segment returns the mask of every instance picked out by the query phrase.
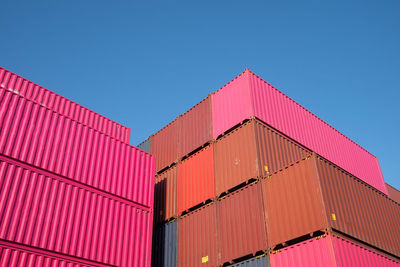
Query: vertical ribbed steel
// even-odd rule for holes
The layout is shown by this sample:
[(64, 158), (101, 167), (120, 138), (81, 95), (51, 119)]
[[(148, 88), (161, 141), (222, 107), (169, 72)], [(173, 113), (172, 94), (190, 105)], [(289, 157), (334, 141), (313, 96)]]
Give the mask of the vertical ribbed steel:
[(269, 259), (268, 255), (265, 256), (253, 258), (239, 263), (237, 263), (230, 266), (241, 267), (270, 267)]
[(177, 220), (170, 222), (155, 228), (154, 227), (152, 262), (152, 266), (157, 267), (176, 267), (177, 265)]
[(137, 148), (138, 148), (149, 153), (150, 153), (151, 138), (150, 137), (148, 138), (144, 141), (138, 145), (137, 144)]
[(159, 174), (156, 176), (155, 191), (155, 201), (154, 206), (155, 222), (156, 224), (161, 223), (171, 218), (177, 218), (177, 188), (178, 170), (178, 166), (174, 166)]

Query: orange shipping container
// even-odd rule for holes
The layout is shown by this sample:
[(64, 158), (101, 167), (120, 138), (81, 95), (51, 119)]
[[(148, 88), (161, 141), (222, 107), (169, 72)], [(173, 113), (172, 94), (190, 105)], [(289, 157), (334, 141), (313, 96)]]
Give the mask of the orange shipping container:
[(177, 218), (177, 188), (178, 168), (177, 166), (173, 166), (155, 177), (155, 195), (154, 206), (154, 220), (155, 224), (158, 224), (168, 220), (171, 218)]

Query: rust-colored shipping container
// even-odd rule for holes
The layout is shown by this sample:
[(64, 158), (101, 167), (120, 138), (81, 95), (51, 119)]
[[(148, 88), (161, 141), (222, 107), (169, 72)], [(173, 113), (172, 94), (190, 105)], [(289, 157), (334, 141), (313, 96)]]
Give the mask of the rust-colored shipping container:
[(177, 118), (170, 123), (155, 134), (150, 137), (150, 153), (155, 157), (156, 161), (156, 172), (159, 172), (171, 165), (178, 160), (178, 143), (179, 127)]
[(400, 191), (390, 185), (386, 183), (386, 186), (388, 190), (388, 194), (390, 198), (398, 203), (400, 203)]
[(178, 220), (178, 267), (184, 267), (189, 266), (194, 267), (199, 266), (217, 266), (217, 229), (216, 206), (215, 204), (209, 204), (190, 213)]
[(212, 143), (211, 144), (187, 158), (178, 164), (178, 214), (182, 214), (182, 212), (189, 210), (189, 209), (210, 199), (214, 198), (215, 194), (214, 161), (214, 147)]
[(218, 256), (220, 265), (227, 263), (234, 263), (232, 261), (245, 256), (254, 255), (261, 251), (261, 253), (267, 249), (267, 238), (264, 220), (263, 210), (263, 206), (260, 183), (255, 183), (240, 189), (230, 194), (217, 202), (218, 236), (219, 241)]
[(168, 220), (171, 218), (177, 218), (177, 188), (178, 172), (178, 168), (176, 165), (172, 167), (161, 173), (156, 176), (154, 199), (155, 199), (154, 206), (154, 217), (155, 224), (158, 224)]
[(318, 231), (335, 230), (367, 243), (394, 255), (400, 256), (400, 231), (398, 225), (400, 214), (400, 208), (399, 204), (391, 200), (384, 194), (346, 172), (325, 160), (315, 155), (299, 162), (262, 180), (262, 184), (267, 231), (268, 243), (271, 248), (281, 245), (298, 237), (310, 234)]
[(211, 97), (209, 96), (203, 100), (182, 115), (178, 117), (179, 125), (179, 142), (178, 157), (181, 158), (187, 155), (213, 139), (212, 124), (212, 112)]
[(254, 119), (252, 119), (221, 138), (215, 143), (215, 163), (216, 193), (219, 195), (236, 186), (251, 179), (268, 175), (289, 165), (311, 154), (311, 152), (264, 124)]

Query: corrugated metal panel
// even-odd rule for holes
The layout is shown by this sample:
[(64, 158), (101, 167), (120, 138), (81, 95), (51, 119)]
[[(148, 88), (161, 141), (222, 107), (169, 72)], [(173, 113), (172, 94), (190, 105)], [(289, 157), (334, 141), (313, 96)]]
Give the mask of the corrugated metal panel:
[(150, 137), (148, 138), (137, 146), (140, 149), (149, 153), (150, 153), (150, 147), (151, 139)]
[(154, 229), (153, 246), (153, 251), (152, 255), (153, 259), (152, 262), (152, 266), (157, 267), (173, 267), (177, 266), (177, 221), (172, 221), (174, 222), (167, 223), (161, 226)]
[(0, 68), (0, 89), (4, 89), (16, 95), (21, 96), (50, 109), (73, 120), (88, 126), (94, 129), (128, 144), (129, 144), (130, 134), (130, 129), (109, 119), (86, 108), (68, 99), (57, 94), (34, 83), (7, 70), (1, 67)]
[(60, 254), (44, 250), (34, 248), (18, 244), (0, 240), (0, 267), (41, 267), (48, 266), (57, 267), (72, 266), (76, 267), (103, 266), (108, 266), (103, 264), (83, 259)]
[(254, 121), (250, 121), (237, 128), (228, 134), (224, 136), (215, 143), (215, 175), (216, 193), (218, 195), (252, 178), (256, 178), (260, 175), (259, 164), (257, 156), (257, 149), (255, 135), (255, 125)]
[(178, 170), (178, 166), (173, 166), (160, 174), (156, 176), (155, 191), (155, 201), (154, 205), (155, 223), (157, 224), (165, 221), (171, 218), (177, 218), (177, 188)]
[(355, 266), (355, 267), (362, 266), (375, 266), (396, 267), (400, 266), (400, 262), (387, 256), (377, 252), (371, 249), (344, 238), (333, 236), (332, 238), (337, 264), (338, 267), (342, 267)]
[(0, 99), (0, 153), (75, 180), (104, 190), (139, 203), (147, 207), (152, 207), (153, 198), (154, 160), (152, 156), (136, 148), (101, 133), (57, 113), (45, 107), (5, 90), (0, 89), (4, 93)]
[(203, 100), (182, 115), (178, 117), (179, 125), (179, 146), (178, 153), (179, 159), (186, 155), (205, 144), (213, 139), (212, 124), (212, 115), (211, 96), (209, 96)]
[[(374, 246), (382, 249), (395, 255), (400, 256), (400, 230), (399, 226), (400, 214), (400, 205), (390, 199), (385, 195), (357, 179), (323, 159), (316, 159), (326, 210), (329, 220), (329, 225), (333, 228)], [(330, 216), (335, 213), (334, 217)]]
[(273, 248), (277, 245), (310, 233), (327, 228), (327, 220), (320, 188), (316, 172), (315, 164), (313, 160), (307, 159), (274, 174), (270, 178), (261, 180), (262, 185), (268, 241), (269, 246)]
[(223, 199), (217, 202), (217, 213), (220, 245), (219, 256), (219, 264), (229, 263), (236, 259), (252, 254), (253, 256), (257, 252), (267, 250), (267, 242), (263, 211), (261, 189), (260, 184), (256, 183), (245, 187), (228, 195)]
[(377, 158), (371, 154), (303, 107), (269, 84), (248, 70), (247, 74), (251, 89), (252, 101), (255, 116), (300, 143), (366, 182), (387, 195), (387, 191)]
[(254, 113), (251, 104), (251, 98), (248, 77), (242, 73), (237, 77), (216, 92), (212, 94), (212, 109), (213, 131), (213, 138), (215, 139), (226, 131), (232, 127), (245, 120), (250, 118)]
[(178, 164), (178, 214), (179, 214), (207, 200), (215, 197), (214, 159), (214, 153), (213, 144), (209, 145)]
[(263, 257), (258, 257), (235, 264), (234, 264), (230, 266), (243, 267), (268, 267), (270, 266), (269, 261), (269, 257), (267, 256), (261, 256)]
[(151, 142), (150, 151), (152, 155), (156, 158), (156, 173), (176, 162), (178, 158), (178, 137), (179, 131), (178, 124), (178, 120), (175, 120), (169, 124), (155, 134), (151, 136)]
[(398, 203), (400, 203), (400, 191), (388, 184), (386, 184), (388, 190), (388, 194), (390, 198)]
[(271, 253), (270, 256), (271, 267), (307, 266), (308, 267), (337, 267), (335, 260), (334, 250), (329, 236), (322, 238), (317, 238), (305, 241), (283, 249), (279, 252)]
[(1, 158), (0, 163), (0, 220), (0, 239), (16, 242), (36, 247), (118, 266), (149, 266), (151, 261), (152, 213), (141, 209), (133, 203), (115, 196), (52, 174), (9, 159)]
[(212, 204), (196, 210), (178, 220), (178, 267), (184, 267), (189, 266), (193, 267), (200, 266), (217, 266), (217, 236), (216, 213), (216, 205)]

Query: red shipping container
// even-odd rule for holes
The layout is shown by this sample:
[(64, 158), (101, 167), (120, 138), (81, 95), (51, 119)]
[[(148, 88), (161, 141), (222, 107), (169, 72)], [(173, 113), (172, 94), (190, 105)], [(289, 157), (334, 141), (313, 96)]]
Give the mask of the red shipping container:
[(178, 220), (178, 267), (184, 267), (189, 266), (193, 267), (200, 266), (217, 266), (217, 228), (216, 205), (212, 204), (212, 205), (205, 206), (190, 213)]
[(364, 181), (387, 195), (387, 191), (377, 158), (346, 137), (342, 134), (281, 92), (248, 70), (245, 70), (242, 74), (216, 92), (212, 94), (213, 137), (216, 138), (234, 126), (253, 116), (261, 120), (267, 124), (311, 150), (315, 152)]
[(3, 89), (30, 100), (49, 109), (69, 118), (92, 128), (125, 143), (129, 144), (130, 134), (130, 129), (107, 118), (49, 90), (38, 85), (1, 67), (0, 68), (0, 88)]
[(93, 186), (136, 202), (146, 207), (153, 207), (154, 162), (153, 157), (147, 153), (92, 129), (86, 126), (34, 102), (0, 88), (0, 153), (38, 167), (42, 168), (85, 184)]
[(386, 184), (388, 190), (388, 194), (390, 198), (400, 204), (400, 191), (388, 184)]
[(4, 157), (0, 155), (0, 215), (0, 240), (6, 240), (77, 257), (84, 258), (110, 265), (123, 266), (150, 266), (151, 256), (152, 220), (153, 214), (130, 201), (91, 187), (83, 185), (65, 178), (11, 159)]
[(254, 255), (259, 252), (263, 253), (267, 248), (267, 238), (264, 219), (262, 197), (260, 184), (256, 183), (245, 187), (228, 195), (217, 203), (217, 214), (218, 230), (219, 248), (218, 253), (220, 266), (226, 263), (234, 263), (232, 261), (245, 256)]
[(213, 144), (210, 145), (192, 155), (178, 164), (178, 214), (182, 214), (182, 212), (186, 211), (195, 206), (215, 197), (214, 158), (214, 153)]
[(156, 176), (155, 189), (155, 196), (154, 211), (155, 217), (154, 219), (156, 224), (164, 222), (172, 218), (177, 218), (177, 192), (178, 170), (178, 166), (174, 166), (161, 173)]

